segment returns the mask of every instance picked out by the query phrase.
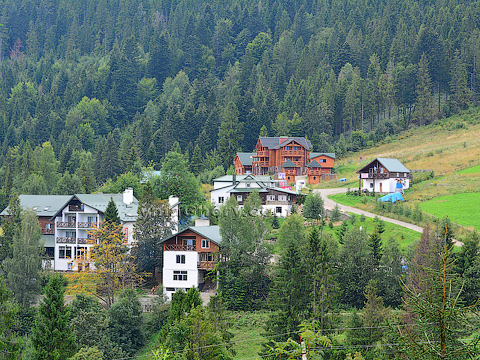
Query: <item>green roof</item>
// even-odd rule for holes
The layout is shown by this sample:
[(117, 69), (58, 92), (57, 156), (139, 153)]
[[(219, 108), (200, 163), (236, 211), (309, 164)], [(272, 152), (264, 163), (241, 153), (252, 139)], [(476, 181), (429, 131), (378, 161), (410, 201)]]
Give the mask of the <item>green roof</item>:
[(311, 161), (307, 166), (309, 168), (321, 168), (322, 166), (315, 160)]
[(247, 166), (251, 166), (252, 164), (252, 157), (256, 155), (256, 153), (242, 153), (238, 152), (237, 155), (239, 158), (242, 165)]
[[(51, 217), (57, 213), (71, 197), (70, 195), (19, 195), (20, 205), (21, 209), (34, 209), (38, 216), (45, 216)], [(0, 216), (9, 215), (8, 208), (7, 206), (0, 214)]]
[(289, 159), (287, 159), (285, 163), (281, 166), (284, 168), (297, 168), (297, 166)]
[(256, 191), (260, 192), (259, 193), (263, 192), (268, 192), (268, 191), (262, 188), (235, 188), (228, 191), (230, 193), (250, 193)]
[(294, 195), (298, 195), (299, 194), (295, 191), (293, 191), (277, 187), (268, 187), (268, 189), (269, 189), (285, 193)]
[(133, 196), (133, 202), (127, 206), (123, 201), (123, 193), (121, 194), (77, 194), (70, 196), (66, 202), (65, 201), (63, 205), (52, 217), (56, 217), (59, 212), (68, 205), (69, 202), (75, 198), (77, 198), (82, 204), (86, 205), (95, 209), (101, 213), (104, 213), (110, 200), (112, 198), (117, 208), (117, 209), (120, 220), (123, 222), (135, 221), (137, 216), (138, 204), (138, 200)]
[(212, 241), (218, 245), (222, 242), (222, 238), (220, 232), (220, 227), (218, 226), (192, 226), (184, 229), (162, 240), (160, 243), (162, 243), (188, 230), (192, 231), (209, 240)]
[(372, 164), (376, 161), (377, 161), (389, 172), (410, 173), (410, 170), (403, 165), (398, 159), (390, 158), (376, 158), (357, 172), (357, 173), (361, 173), (364, 170), (370, 168)]
[[(252, 181), (271, 181), (271, 177), (269, 176), (261, 176), (255, 175), (248, 174), (250, 175), (236, 175), (236, 181), (239, 182), (251, 178)], [(228, 182), (232, 183), (233, 181), (233, 175), (224, 175), (224, 176), (217, 178), (212, 181), (216, 182)]]
[(324, 156), (329, 157), (335, 159), (335, 153), (329, 153), (311, 152), (310, 155), (310, 159), (316, 158), (316, 157), (324, 155)]

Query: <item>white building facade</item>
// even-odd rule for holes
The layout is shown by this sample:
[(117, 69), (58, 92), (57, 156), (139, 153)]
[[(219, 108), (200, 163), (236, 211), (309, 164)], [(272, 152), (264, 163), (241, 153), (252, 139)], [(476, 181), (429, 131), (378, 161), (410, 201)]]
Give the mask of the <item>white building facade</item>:
[(359, 188), (364, 191), (380, 193), (392, 193), (398, 191), (403, 192), (403, 190), (410, 188), (411, 180), (412, 179), (410, 170), (405, 167), (402, 163), (396, 159), (386, 158), (377, 158), (371, 162), (366, 166), (358, 171), (359, 175)]

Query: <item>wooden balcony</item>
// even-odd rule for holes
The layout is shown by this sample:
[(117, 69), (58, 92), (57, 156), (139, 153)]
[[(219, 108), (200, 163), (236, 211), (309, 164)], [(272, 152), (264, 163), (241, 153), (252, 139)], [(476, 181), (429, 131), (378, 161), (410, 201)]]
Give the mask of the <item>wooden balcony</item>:
[(256, 153), (255, 157), (267, 157), (269, 156), (268, 151), (269, 150), (258, 150)]
[(196, 246), (194, 245), (173, 244), (165, 244), (165, 251), (196, 251)]
[(197, 268), (200, 269), (209, 270), (213, 270), (215, 266), (216, 263), (213, 261), (199, 261), (197, 264)]
[(74, 222), (57, 222), (56, 225), (58, 228), (74, 228), (76, 227), (76, 223)]
[(304, 155), (304, 152), (301, 150), (283, 150), (281, 153), (282, 156), (300, 156)]
[(55, 230), (53, 229), (42, 228), (41, 230), (43, 235), (53, 235), (55, 232)]
[(76, 244), (76, 238), (68, 237), (57, 237), (56, 240), (57, 243)]
[(256, 166), (263, 167), (267, 167), (269, 166), (268, 161), (256, 161), (251, 163), (253, 164), (251, 165)]
[(78, 228), (94, 228), (96, 227), (96, 223), (88, 222), (78, 222)]

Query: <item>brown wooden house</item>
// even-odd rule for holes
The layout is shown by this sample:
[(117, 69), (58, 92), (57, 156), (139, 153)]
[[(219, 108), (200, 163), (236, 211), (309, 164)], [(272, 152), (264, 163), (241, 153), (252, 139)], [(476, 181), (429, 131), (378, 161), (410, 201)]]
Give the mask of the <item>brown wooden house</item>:
[(287, 183), (295, 182), (295, 178), (297, 174), (297, 170), (298, 168), (290, 159), (286, 159), (288, 160), (282, 165), (283, 170), (285, 173), (285, 178), (287, 181)]
[(244, 175), (252, 173), (252, 163), (253, 157), (257, 154), (255, 153), (237, 153), (234, 159), (235, 174), (240, 175)]

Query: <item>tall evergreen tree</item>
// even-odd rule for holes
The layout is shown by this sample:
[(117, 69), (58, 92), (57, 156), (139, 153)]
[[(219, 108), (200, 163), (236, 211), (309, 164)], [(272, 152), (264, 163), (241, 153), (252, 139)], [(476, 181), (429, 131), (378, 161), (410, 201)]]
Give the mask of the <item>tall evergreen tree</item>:
[(472, 95), (471, 91), (468, 87), (468, 77), (466, 64), (464, 58), (458, 49), (455, 52), (454, 57), (452, 63), (451, 74), (450, 89), (452, 93), (450, 100), (453, 107), (454, 113), (466, 108), (469, 106)]
[(64, 296), (66, 279), (60, 274), (52, 274), (45, 289), (45, 296), (40, 306), (38, 316), (35, 323), (35, 328), (32, 335), (32, 343), (34, 347), (34, 360), (58, 360), (68, 358), (76, 352), (75, 339), (75, 335), (69, 324), (70, 309), (64, 304)]
[(118, 210), (116, 205), (112, 198), (111, 198), (108, 204), (104, 214), (104, 221), (119, 225), (121, 221), (118, 214)]
[(423, 54), (418, 65), (418, 70), (416, 91), (417, 97), (415, 105), (415, 115), (418, 120), (419, 125), (424, 125), (428, 123), (431, 118), (432, 104), (432, 89), (431, 78), (429, 74), (429, 69), (428, 65), (429, 63), (425, 54)]
[(230, 102), (225, 109), (222, 122), (219, 129), (218, 136), (217, 149), (222, 159), (222, 163), (225, 167), (229, 167), (232, 163), (236, 152), (240, 150), (240, 145), (243, 139), (243, 125), (238, 121), (239, 113), (236, 105), (232, 102)]

